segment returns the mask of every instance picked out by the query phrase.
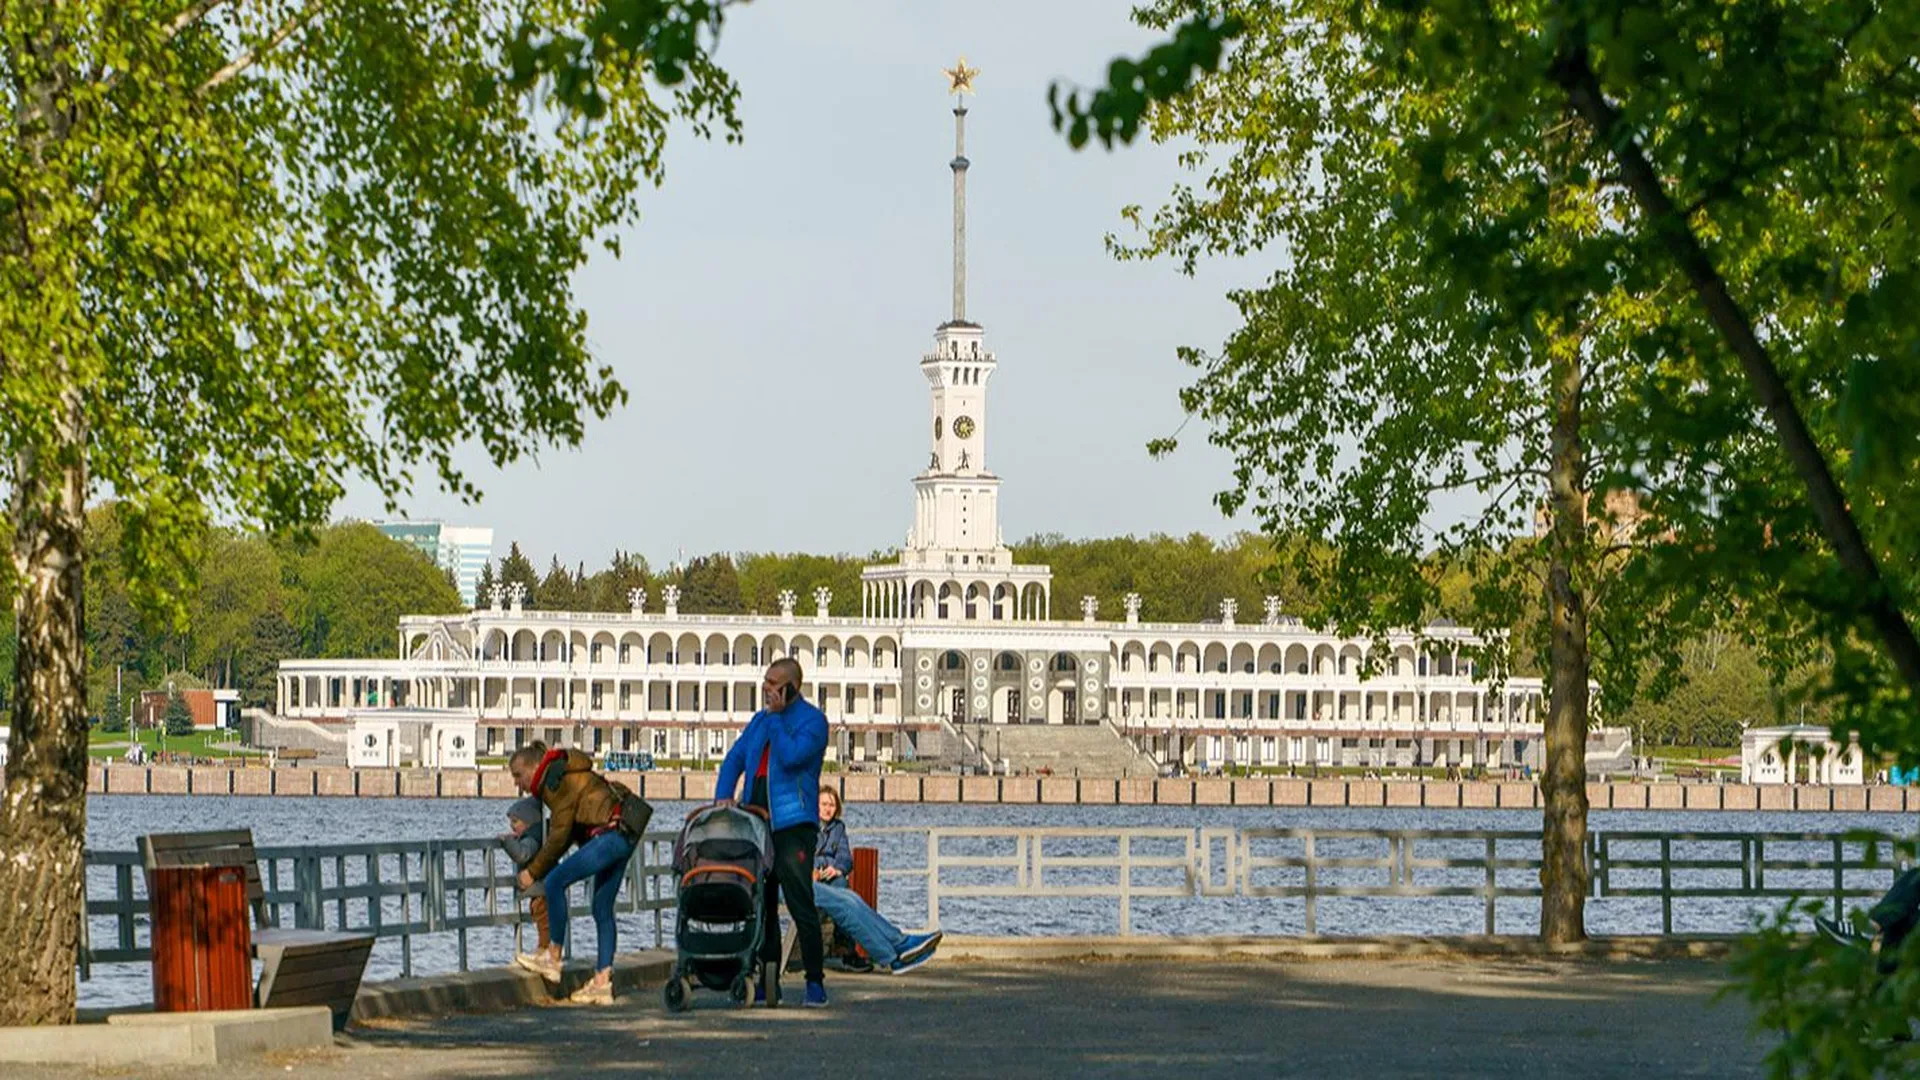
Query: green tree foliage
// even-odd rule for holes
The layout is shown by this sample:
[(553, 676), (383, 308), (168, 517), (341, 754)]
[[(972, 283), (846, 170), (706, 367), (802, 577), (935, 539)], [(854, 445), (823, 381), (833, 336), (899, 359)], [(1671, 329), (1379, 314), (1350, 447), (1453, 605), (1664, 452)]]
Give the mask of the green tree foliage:
[(475, 592), (475, 605), (479, 608), (485, 608), (491, 605), (492, 591), (497, 581), (493, 567), (493, 563), (490, 561), (483, 564), (480, 572), (477, 578)]
[(162, 717), (162, 723), (165, 733), (171, 737), (190, 736), (194, 730), (194, 721), (191, 710), (181, 692), (176, 690), (169, 695)]
[[(508, 0), (394, 2), (386, 0), (106, 3), (101, 0), (25, 0), (0, 7), (0, 450), (9, 552), (0, 595), (14, 599), (21, 648), (0, 827), (0, 944), (21, 960), (0, 973), (0, 1024), (71, 1021), (86, 777), (86, 496), (101, 485), (120, 494), (124, 519), (119, 548), (133, 605), (179, 622), (210, 519), (288, 529), (317, 526), (354, 476), (395, 504), (422, 471), (465, 497), (476, 491), (453, 461), (456, 446), (477, 445), (499, 466), (542, 446), (575, 443), (626, 394), (593, 356), (571, 282), (590, 251), (635, 218), (641, 185), (660, 182), (669, 126), (735, 132), (735, 85), (708, 57), (712, 36), (668, 34), (674, 66), (635, 64), (597, 72), (589, 125), (559, 122), (536, 95), (497, 78), (502, 62), (531, 73), (540, 55), (593, 64), (606, 49), (570, 50), (544, 32), (557, 8)], [(645, 42), (615, 43), (612, 56), (646, 59)], [(333, 630), (327, 648), (357, 636)]]
[(692, 558), (673, 580), (681, 589), (680, 606), (682, 610), (707, 614), (742, 614), (745, 610), (738, 573), (730, 554), (714, 554)]
[(1081, 597), (1091, 595), (1099, 599), (1102, 618), (1121, 619), (1125, 594), (1136, 592), (1142, 597), (1141, 619), (1156, 622), (1196, 622), (1220, 619), (1222, 599), (1238, 600), (1238, 620), (1253, 621), (1262, 614), (1265, 595), (1278, 595), (1286, 612), (1297, 615), (1307, 599), (1289, 574), (1278, 574), (1274, 543), (1252, 533), (1239, 533), (1221, 542), (1196, 532), (1182, 538), (1162, 535), (1072, 541), (1054, 534), (1042, 534), (1013, 546), (1018, 562), (1046, 564), (1053, 570), (1055, 618), (1077, 618)]
[(1769, 725), (1781, 719), (1785, 700), (1783, 693), (1772, 688), (1773, 679), (1753, 649), (1723, 631), (1709, 631), (1686, 643), (1681, 650), (1683, 661), (1680, 680), (1666, 697), (1637, 699), (1620, 714), (1619, 721), (1633, 732), (1637, 747), (1659, 746), (1719, 747), (1738, 746), (1743, 727)]
[(215, 672), (220, 685), (232, 685), (234, 664), (250, 649), (259, 620), (279, 613), (283, 620), (287, 602), (282, 585), (283, 568), (275, 548), (256, 539), (222, 531), (210, 539), (188, 610), (187, 629), (190, 636), (189, 667), (195, 671)]
[[(1838, 730), (1877, 750), (1920, 761), (1920, 647), (1912, 628), (1920, 554), (1915, 462), (1920, 460), (1920, 129), (1911, 106), (1920, 95), (1920, 8), (1861, 0), (1737, 6), (1699, 0), (1652, 5), (1597, 0), (1488, 7), (1454, 2), (1327, 9), (1307, 4), (1229, 4), (1236, 13), (1296, 12), (1309, 35), (1322, 22), (1342, 27), (1341, 48), (1374, 83), (1381, 111), (1436, 97), (1458, 103), (1389, 144), (1395, 181), (1393, 219), (1416, 236), (1426, 269), (1461, 285), (1456, 303), (1485, 302), (1488, 333), (1513, 332), (1556, 316), (1554, 279), (1583, 281), (1592, 296), (1620, 290), (1662, 310), (1588, 359), (1639, 365), (1634, 391), (1647, 408), (1622, 431), (1642, 475), (1663, 483), (1662, 517), (1689, 541), (1633, 565), (1669, 611), (1732, 603), (1758, 634), (1771, 672), (1818, 645), (1829, 651)], [(1898, 1070), (1904, 1050), (1861, 1034), (1905, 1025), (1920, 1003), (1920, 980), (1891, 980), (1864, 994), (1860, 968), (1771, 932), (1741, 961), (1764, 1020), (1788, 1033), (1771, 1058), (1777, 1074), (1862, 1075)], [(1549, 163), (1566, 182), (1593, 190), (1605, 212), (1590, 242), (1543, 277), (1527, 249), (1556, 206), (1549, 196), (1484, 213), (1487, 193), (1526, 184), (1544, 147), (1558, 139)], [(1144, 85), (1119, 63), (1092, 97), (1056, 98), (1056, 120), (1077, 142), (1131, 138), (1150, 102), (1173, 100), (1208, 63), (1203, 52)], [(1243, 28), (1197, 2), (1156, 9), (1180, 35), (1230, 39)], [(1309, 143), (1341, 133), (1264, 117), (1248, 136)], [(1283, 87), (1298, 75), (1289, 55), (1273, 56), (1267, 74)]]
[[(1349, 47), (1371, 16), (1348, 5), (1305, 0), (1236, 6), (1242, 40), (1216, 70), (1152, 117), (1156, 140), (1193, 140), (1206, 150), (1204, 182), (1180, 186), (1158, 214), (1126, 213), (1144, 233), (1121, 257), (1169, 256), (1190, 272), (1206, 256), (1267, 254), (1282, 265), (1263, 285), (1232, 294), (1244, 322), (1216, 354), (1189, 348), (1182, 356), (1203, 373), (1182, 402), (1210, 422), (1210, 439), (1235, 456), (1234, 483), (1217, 498), (1226, 513), (1247, 509), (1273, 535), (1293, 531), (1317, 542), (1293, 545), (1288, 566), (1312, 599), (1308, 622), (1375, 637), (1423, 622), (1446, 602), (1490, 643), (1479, 658), (1487, 671), (1511, 669), (1508, 633), (1543, 592), (1551, 615), (1534, 623), (1549, 685), (1545, 795), (1548, 857), (1541, 933), (1557, 941), (1583, 937), (1587, 681), (1596, 675), (1613, 703), (1630, 701), (1649, 653), (1667, 669), (1677, 666), (1669, 620), (1620, 572), (1624, 555), (1670, 533), (1658, 517), (1669, 475), (1638, 456), (1634, 420), (1648, 412), (1644, 366), (1623, 345), (1659, 319), (1641, 280), (1610, 280), (1603, 271), (1619, 238), (1600, 223), (1617, 215), (1619, 199), (1570, 166), (1575, 154), (1544, 112), (1532, 143), (1499, 158), (1452, 163), (1459, 217), (1472, 227), (1504, 222), (1512, 273), (1528, 291), (1502, 296), (1430, 262), (1430, 238), (1395, 208), (1418, 195), (1421, 178), (1400, 150), (1432, 126), (1465, 124), (1477, 88), (1471, 84), (1389, 93), (1375, 64)], [(1472, 586), (1445, 598), (1435, 564), (1466, 571)], [(1191, 9), (1174, 0), (1143, 16), (1163, 26)], [(1609, 505), (1614, 488), (1638, 495), (1637, 506)]]
[(276, 706), (278, 665), (283, 660), (297, 658), (301, 655), (302, 632), (281, 610), (259, 612), (250, 623), (246, 647), (233, 665), (231, 686), (241, 691), (242, 704), (270, 709)]
[(501, 559), (497, 582), (510, 593), (513, 585), (518, 584), (524, 588), (523, 602), (533, 602), (541, 580), (531, 560), (524, 555), (516, 542), (510, 545), (509, 553)]
[[(630, 592), (634, 589), (648, 590), (652, 594), (654, 584), (645, 559), (637, 555), (616, 550), (608, 567), (593, 574), (583, 576), (582, 589), (584, 610), (614, 612), (631, 610)], [(658, 603), (656, 592), (651, 598), (651, 602)]]
[(741, 602), (745, 608), (767, 615), (778, 611), (778, 596), (782, 590), (791, 590), (797, 597), (797, 610), (814, 611), (814, 589), (824, 586), (832, 590), (829, 612), (837, 616), (860, 616), (863, 595), (860, 574), (865, 566), (884, 559), (879, 555), (861, 557), (846, 555), (827, 556), (803, 554), (743, 554), (735, 557)]
[(300, 587), (307, 656), (334, 658), (396, 655), (398, 620), (404, 615), (454, 614), (465, 609), (458, 594), (424, 553), (384, 536), (369, 524), (353, 523), (326, 530), (312, 549), (298, 558), (292, 571)]
[(104, 696), (99, 714), (101, 730), (108, 733), (122, 733), (128, 729), (127, 705), (119, 690), (109, 688)]
[(580, 610), (583, 597), (580, 582), (573, 573), (561, 564), (556, 555), (547, 574), (536, 586), (532, 599), (532, 606), (539, 610), (556, 611), (569, 611)]

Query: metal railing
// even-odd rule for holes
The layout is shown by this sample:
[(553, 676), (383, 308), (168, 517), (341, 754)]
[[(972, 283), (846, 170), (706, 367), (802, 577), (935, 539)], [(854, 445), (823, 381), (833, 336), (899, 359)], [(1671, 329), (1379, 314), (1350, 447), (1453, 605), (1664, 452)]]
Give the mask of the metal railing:
[[(952, 901), (1111, 899), (1120, 935), (1133, 935), (1136, 901), (1265, 898), (1300, 900), (1296, 933), (1317, 935), (1325, 902), (1352, 899), (1453, 898), (1478, 900), (1482, 933), (1497, 933), (1501, 899), (1540, 898), (1541, 834), (1515, 830), (1403, 830), (1283, 828), (1151, 828), (1109, 829), (989, 827), (851, 828), (854, 837), (871, 837), (882, 845), (881, 875), (924, 894), (926, 929), (938, 929)], [(1593, 832), (1587, 838), (1591, 899), (1643, 901), (1650, 921), (1652, 901), (1659, 903), (1658, 933), (1675, 933), (1675, 904), (1702, 900), (1822, 898), (1839, 918), (1848, 899), (1879, 897), (1908, 863), (1894, 854), (1892, 837), (1876, 834)], [(911, 859), (915, 836), (924, 837), (918, 865)], [(1719, 925), (1714, 932), (1737, 933), (1746, 925)]]
[[(470, 969), (469, 932), (481, 928), (512, 927), (517, 947), (519, 928), (529, 921), (516, 895), (516, 869), (494, 838), (473, 838), (299, 846), (259, 846), (264, 926), (357, 932), (399, 941), (401, 977), (412, 976), (414, 939), (422, 935), (452, 933), (459, 971)], [(94, 964), (145, 962), (152, 957), (145, 930), (150, 907), (139, 853), (89, 851), (79, 959), (80, 978), (89, 979)], [(670, 867), (673, 832), (648, 833), (627, 870), (616, 914), (653, 913), (654, 946), (666, 941), (664, 914), (675, 906)]]
[[(1481, 932), (1496, 933), (1502, 900), (1540, 897), (1540, 835), (1520, 830), (1392, 830), (1287, 828), (939, 827), (851, 828), (854, 837), (880, 847), (883, 907), (900, 914), (924, 905), (924, 928), (939, 929), (954, 916), (986, 933), (1018, 934), (1029, 928), (1013, 907), (1033, 900), (1084, 909), (1087, 901), (1110, 902), (1120, 935), (1133, 935), (1140, 904), (1268, 899), (1285, 902), (1285, 925), (1267, 934), (1320, 934), (1329, 903), (1417, 898), (1477, 901)], [(452, 933), (459, 970), (469, 968), (468, 931), (526, 923), (515, 897), (513, 868), (492, 838), (259, 848), (267, 925), (357, 931), (400, 942), (399, 974), (412, 975), (414, 937)], [(1821, 897), (1840, 915), (1847, 899), (1878, 897), (1905, 863), (1894, 856), (1891, 837), (1871, 834), (1590, 832), (1587, 850), (1593, 900), (1626, 902), (1659, 933), (1674, 934), (1676, 903)], [(136, 852), (90, 852), (80, 965), (83, 980), (94, 965), (148, 960), (144, 929), (148, 905)], [(617, 913), (652, 913), (654, 946), (666, 946), (676, 884), (669, 866), (673, 833), (655, 832), (629, 866)], [(1423, 933), (1473, 910), (1419, 908)], [(1739, 932), (1735, 911), (1724, 906), (1713, 911), (1714, 932)], [(1272, 916), (1274, 905), (1256, 905), (1252, 910)], [(1390, 930), (1362, 920), (1370, 933)]]

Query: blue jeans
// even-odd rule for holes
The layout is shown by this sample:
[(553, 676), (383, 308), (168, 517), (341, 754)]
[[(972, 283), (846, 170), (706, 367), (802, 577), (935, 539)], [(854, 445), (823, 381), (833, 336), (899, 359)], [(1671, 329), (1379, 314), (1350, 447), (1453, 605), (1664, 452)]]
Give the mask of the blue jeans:
[(833, 920), (837, 927), (847, 932), (877, 966), (889, 966), (897, 960), (899, 948), (906, 936), (890, 922), (867, 905), (863, 899), (844, 883), (844, 879), (837, 878), (831, 881), (817, 882), (814, 891), (815, 904), (822, 913)]
[(567, 892), (575, 882), (592, 878), (591, 907), (596, 929), (597, 946), (596, 971), (611, 968), (616, 948), (617, 932), (613, 909), (624, 871), (635, 849), (634, 842), (624, 833), (616, 829), (592, 838), (558, 863), (542, 880), (547, 896), (549, 933), (554, 945), (562, 947), (566, 944), (569, 921)]

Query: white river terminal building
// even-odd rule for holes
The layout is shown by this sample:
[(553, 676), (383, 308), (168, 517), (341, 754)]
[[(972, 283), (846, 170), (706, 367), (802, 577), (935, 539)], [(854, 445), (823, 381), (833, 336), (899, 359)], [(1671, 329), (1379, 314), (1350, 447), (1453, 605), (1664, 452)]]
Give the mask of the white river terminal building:
[(864, 570), (861, 617), (830, 617), (824, 587), (806, 600), (784, 593), (778, 614), (735, 616), (683, 611), (671, 586), (657, 608), (637, 589), (628, 612), (536, 611), (497, 591), (470, 614), (401, 619), (398, 660), (290, 660), (279, 665), (277, 715), (353, 731), (356, 762), (400, 765), (384, 749), (397, 727), (380, 714), (400, 710), (409, 725), (469, 732), (480, 756), (499, 756), (532, 739), (696, 762), (717, 760), (756, 710), (764, 665), (784, 655), (801, 659), (809, 695), (834, 724), (828, 754), (835, 760), (979, 765), (993, 753), (992, 730), (1008, 724), (1104, 725), (1164, 766), (1498, 766), (1540, 762), (1541, 680), (1512, 677), (1494, 686), (1459, 652), (1476, 640), (1460, 628), (1439, 625), (1391, 636), (1380, 671), (1362, 678), (1369, 642), (1315, 633), (1268, 601), (1257, 617), (1223, 601), (1217, 623), (1144, 622), (1139, 597), (1109, 598), (1125, 615), (1103, 621), (1096, 598), (1071, 598), (1073, 617), (1057, 618), (1049, 567), (1014, 563), (998, 521), (999, 476), (988, 470), (988, 390), (997, 365), (980, 326), (966, 317), (964, 101), (955, 115), (953, 313), (919, 363), (931, 390), (926, 468), (914, 478), (913, 524), (897, 562)]

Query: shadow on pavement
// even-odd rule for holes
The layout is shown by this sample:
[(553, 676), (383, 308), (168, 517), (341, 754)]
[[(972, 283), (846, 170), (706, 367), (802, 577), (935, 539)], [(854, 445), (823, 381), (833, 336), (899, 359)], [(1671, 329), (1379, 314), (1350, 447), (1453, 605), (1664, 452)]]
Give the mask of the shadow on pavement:
[(937, 963), (906, 977), (830, 976), (832, 1009), (733, 1010), (721, 994), (697, 993), (693, 1012), (669, 1015), (653, 992), (601, 1009), (562, 1006), (357, 1029), (346, 1050), (329, 1060), (303, 1063), (301, 1074), (412, 1077), (535, 1077), (753, 1073), (918, 1076), (1008, 1074), (1186, 1075), (1253, 1072), (1273, 1076), (1749, 1076), (1758, 1073), (1766, 1044), (1754, 1036), (1743, 1004), (1712, 1002), (1724, 970), (1707, 961), (1358, 961), (1292, 963), (1048, 962), (1025, 965)]

